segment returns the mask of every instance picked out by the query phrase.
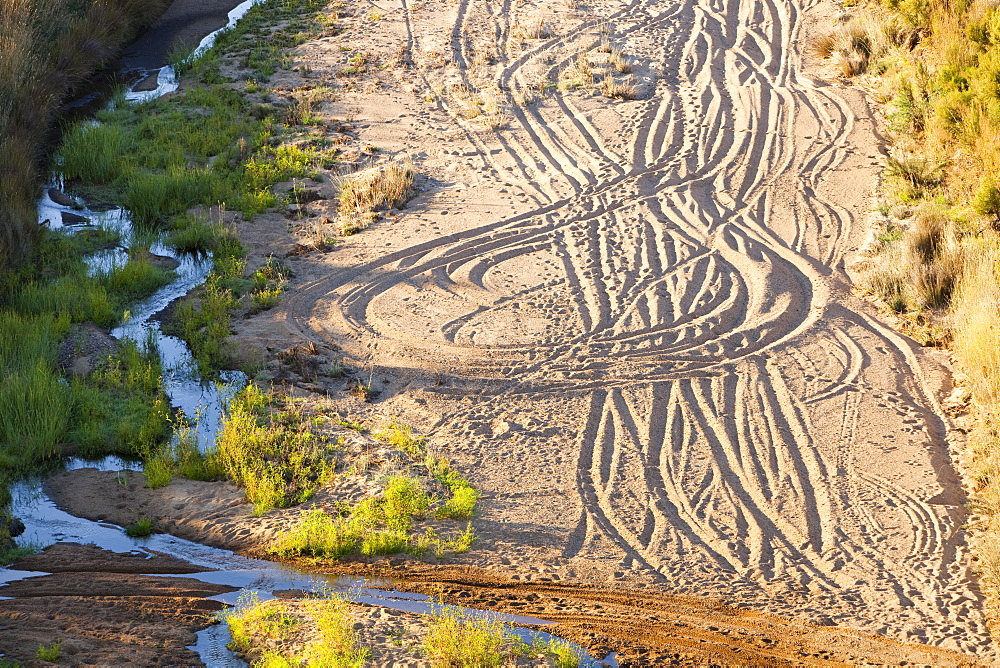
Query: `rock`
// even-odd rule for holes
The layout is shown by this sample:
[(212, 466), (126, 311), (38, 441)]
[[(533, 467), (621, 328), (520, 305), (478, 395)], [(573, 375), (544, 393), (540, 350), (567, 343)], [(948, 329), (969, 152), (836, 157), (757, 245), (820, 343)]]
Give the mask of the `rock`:
[(55, 188), (50, 188), (48, 191), (48, 195), (51, 200), (57, 204), (63, 206), (76, 207), (78, 204), (75, 199)]
[(85, 323), (81, 325), (75, 325), (59, 347), (58, 356), (58, 366), (62, 369), (78, 376), (86, 376), (100, 361), (116, 351), (118, 347), (118, 343), (115, 339), (92, 323)]
[(132, 87), (132, 91), (137, 92), (147, 92), (156, 90), (158, 86), (159, 69), (148, 74), (135, 85)]
[(175, 259), (170, 257), (147, 253), (147, 258), (152, 265), (160, 269), (169, 270), (176, 269), (180, 263)]
[(19, 518), (7, 516), (0, 519), (0, 530), (5, 529), (9, 537), (13, 538), (19, 536), (25, 532), (25, 525)]
[(90, 219), (71, 212), (62, 211), (61, 213), (62, 225), (75, 225), (86, 224), (90, 222)]

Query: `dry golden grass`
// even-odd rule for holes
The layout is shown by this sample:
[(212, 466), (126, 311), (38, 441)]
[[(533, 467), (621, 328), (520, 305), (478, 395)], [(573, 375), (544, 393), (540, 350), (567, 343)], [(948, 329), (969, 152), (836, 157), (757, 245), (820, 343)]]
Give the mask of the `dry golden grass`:
[(384, 208), (399, 208), (412, 196), (415, 172), (411, 161), (407, 159), (357, 173), (343, 183), (341, 187), (338, 209), (340, 220), (340, 234), (345, 235), (352, 234), (365, 228), (377, 218), (377, 210)]
[(629, 77), (624, 81), (620, 82), (615, 80), (611, 75), (605, 76), (600, 85), (601, 92), (608, 97), (623, 100), (634, 100), (638, 92), (633, 78)]
[(621, 49), (614, 46), (608, 54), (608, 61), (611, 68), (620, 73), (627, 74), (632, 71), (632, 63), (626, 59)]
[(845, 77), (852, 77), (868, 72), (872, 64), (892, 51), (908, 43), (910, 33), (899, 21), (892, 19), (877, 19), (873, 17), (851, 19), (817, 38), (812, 45), (813, 50), (819, 57), (832, 59), (839, 73)]
[(972, 482), (970, 507), (974, 514), (970, 523), (972, 543), (976, 556), (982, 587), (987, 596), (987, 611), (994, 625), (1000, 621), (1000, 274), (1000, 240), (992, 233), (985, 238), (967, 244), (964, 274), (954, 301), (955, 328), (954, 349), (956, 357), (969, 381), (975, 424), (965, 462)]
[(514, 25), (511, 29), (511, 34), (514, 39), (521, 40), (527, 40), (548, 39), (554, 36), (552, 29), (543, 19), (539, 19), (523, 24), (519, 23)]

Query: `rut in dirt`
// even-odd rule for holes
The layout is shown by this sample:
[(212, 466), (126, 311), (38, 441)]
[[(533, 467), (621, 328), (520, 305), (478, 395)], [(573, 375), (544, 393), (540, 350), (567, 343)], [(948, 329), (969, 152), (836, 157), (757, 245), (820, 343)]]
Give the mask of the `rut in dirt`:
[[(937, 405), (922, 352), (851, 295), (845, 265), (865, 233), (864, 190), (874, 188), (876, 141), (860, 97), (801, 75), (802, 14), (811, 7), (790, 0), (630, 1), (523, 51), (514, 47), (509, 3), (460, 0), (450, 40), (457, 65), (473, 60), (466, 35), (477, 29), (499, 37), (502, 89), (512, 93), (529, 86), (529, 68), (562, 41), (597, 33), (604, 22), (614, 26), (616, 40), (642, 39), (658, 45), (650, 77), (621, 126), (602, 125), (569, 94), (556, 90), (546, 104), (512, 106), (512, 129), (499, 133), (499, 154), (470, 133), (494, 179), (530, 190), (534, 210), (393, 252), (360, 268), (335, 272), (285, 299), (289, 329), (308, 339), (378, 343), (373, 362), (449, 373), (465, 383), (435, 391), (455, 398), (438, 431), (480, 458), (484, 477), (516, 461), (546, 485), (568, 490), (574, 520), (534, 508), (539, 525), (562, 525), (560, 558), (570, 564), (609, 560), (608, 572), (640, 574), (675, 591), (724, 596), (728, 601), (778, 612), (821, 614), (840, 623), (966, 651), (983, 651), (989, 643), (961, 534), (963, 496), (948, 454), (948, 426)], [(499, 441), (490, 426), (500, 419), (521, 424), (559, 424), (562, 416), (578, 416), (576, 424)], [(426, 38), (405, 1), (409, 51), (418, 51)], [(561, 56), (550, 63), (553, 74), (570, 63)]]

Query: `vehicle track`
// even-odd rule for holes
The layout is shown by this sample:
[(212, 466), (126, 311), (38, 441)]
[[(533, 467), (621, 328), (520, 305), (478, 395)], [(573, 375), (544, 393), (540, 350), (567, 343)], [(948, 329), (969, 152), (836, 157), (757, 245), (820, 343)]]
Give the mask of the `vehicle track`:
[[(437, 431), (455, 455), (482, 453), (477, 474), (499, 506), (513, 502), (490, 476), (506, 474), (504, 461), (549, 461), (541, 449), (559, 450), (576, 464), (547, 480), (570, 496), (576, 516), (537, 519), (562, 528), (559, 558), (573, 565), (608, 557), (616, 570), (683, 591), (716, 593), (739, 603), (778, 612), (831, 615), (842, 623), (971, 652), (992, 652), (963, 549), (961, 491), (948, 457), (947, 428), (914, 345), (872, 316), (852, 297), (844, 265), (863, 232), (859, 198), (835, 199), (828, 183), (854, 161), (863, 121), (841, 89), (801, 76), (802, 15), (814, 5), (790, 0), (700, 0), (607, 2), (559, 34), (520, 46), (512, 35), (517, 8), (481, 0), (459, 0), (446, 38), (463, 86), (471, 86), (472, 26), (498, 40), (495, 77), (511, 108), (511, 126), (489, 141), (455, 120), (497, 184), (517, 186), (540, 203), (535, 208), (415, 244), (313, 281), (285, 298), (286, 325), (297, 337), (334, 343), (378, 365), (439, 372), (444, 364), (455, 383), (427, 391), (451, 399)], [(544, 60), (550, 77), (573, 62), (567, 43), (591, 50), (605, 20), (617, 44), (654, 43), (635, 62), (644, 86), (639, 101), (618, 104), (621, 124), (611, 129), (573, 92), (557, 90), (537, 105), (514, 104)], [(497, 419), (558, 425), (550, 441), (532, 435), (496, 441), (488, 424)], [(404, 0), (407, 46), (412, 53), (425, 38)], [(444, 92), (436, 100), (447, 111), (452, 103)], [(417, 72), (430, 90), (433, 74)]]

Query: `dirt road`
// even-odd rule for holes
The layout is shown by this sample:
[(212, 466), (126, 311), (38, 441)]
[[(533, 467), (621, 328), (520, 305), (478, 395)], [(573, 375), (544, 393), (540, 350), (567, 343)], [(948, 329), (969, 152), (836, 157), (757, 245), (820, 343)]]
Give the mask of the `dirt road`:
[[(356, 18), (336, 40), (403, 63), (399, 72), (376, 74), (337, 99), (358, 120), (359, 135), (386, 151), (409, 151), (424, 176), (422, 193), (403, 214), (344, 242), (336, 253), (295, 262), (302, 285), (288, 294), (278, 314), (291, 338), (338, 346), (369, 365), (382, 393), (377, 409), (429, 429), (436, 447), (459, 462), (486, 494), (474, 564), (518, 572), (662, 585), (679, 594), (709, 594), (731, 603), (982, 654), (991, 652), (961, 531), (964, 497), (948, 450), (960, 442), (937, 406), (950, 380), (931, 355), (887, 326), (870, 306), (853, 296), (846, 269), (865, 236), (881, 167), (876, 123), (861, 93), (825, 80), (818, 64), (803, 63), (806, 22), (830, 23), (833, 8), (790, 0), (554, 3), (548, 4), (464, 0), (446, 4), (380, 4), (378, 17)], [(594, 80), (630, 81), (610, 68), (608, 48), (622, 49), (637, 100), (613, 100), (570, 78), (582, 54)], [(301, 46), (296, 57), (320, 75), (335, 65), (331, 40)], [(495, 107), (501, 130), (486, 130), (474, 107)]]

